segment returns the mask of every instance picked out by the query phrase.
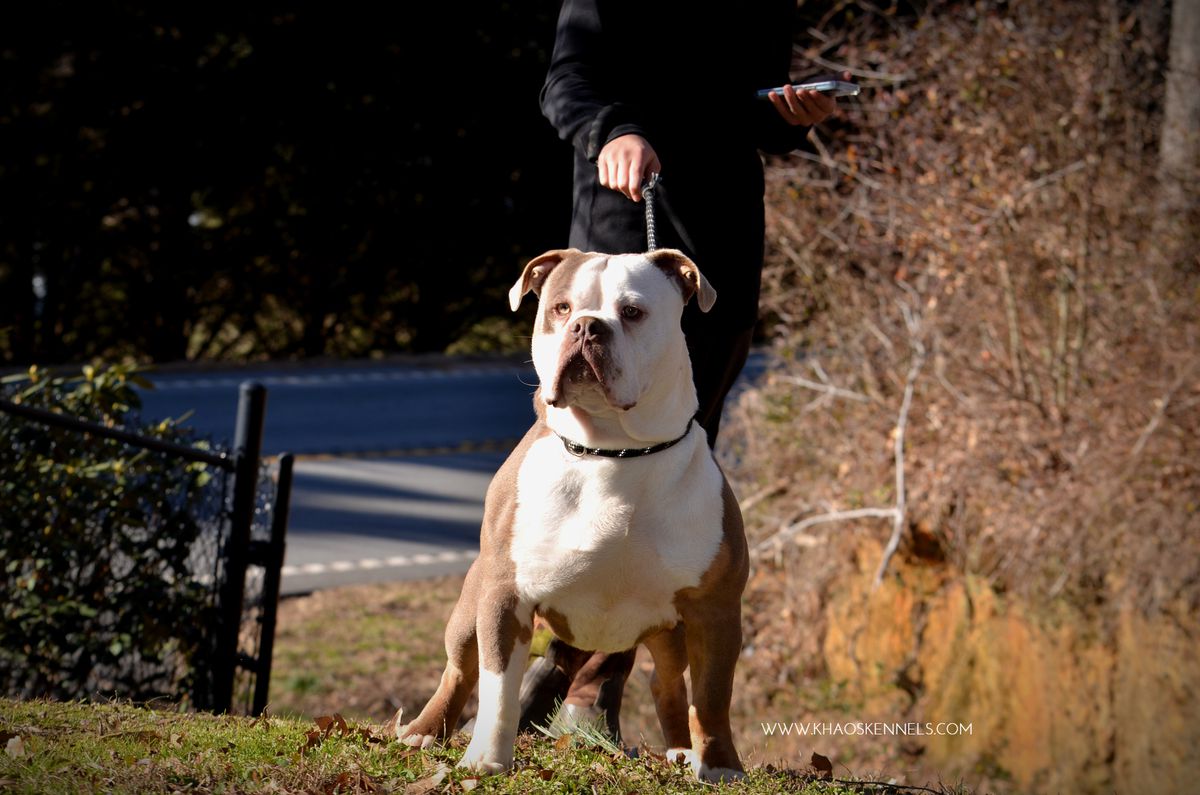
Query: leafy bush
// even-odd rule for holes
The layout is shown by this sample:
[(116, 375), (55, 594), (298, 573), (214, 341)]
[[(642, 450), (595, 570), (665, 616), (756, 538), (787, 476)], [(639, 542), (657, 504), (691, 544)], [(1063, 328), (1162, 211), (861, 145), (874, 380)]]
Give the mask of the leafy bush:
[[(70, 430), (50, 427), (0, 411), (0, 587), (4, 594), (0, 632), (0, 692), (15, 696), (69, 698), (111, 693), (141, 699), (185, 693), (194, 678), (193, 659), (202, 648), (203, 628), (211, 623), (210, 589), (196, 576), (205, 527), (203, 520), (220, 512), (220, 488), (206, 488), (213, 476), (210, 468)], [(0, 395), (11, 402), (52, 410), (109, 426), (136, 427), (139, 401), (132, 384), (146, 384), (131, 369), (117, 366), (100, 371), (88, 366), (77, 378), (51, 377), (36, 368), (0, 381)], [(139, 431), (147, 435), (182, 442), (192, 442), (191, 433), (166, 421)]]

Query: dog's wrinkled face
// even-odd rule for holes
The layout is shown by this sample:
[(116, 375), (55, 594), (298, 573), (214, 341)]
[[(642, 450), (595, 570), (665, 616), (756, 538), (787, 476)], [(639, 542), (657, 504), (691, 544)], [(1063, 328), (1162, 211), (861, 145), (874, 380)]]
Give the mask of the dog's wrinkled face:
[(534, 364), (540, 380), (542, 399), (555, 408), (575, 407), (590, 413), (612, 410), (627, 411), (635, 407), (654, 374), (677, 369), (686, 353), (679, 321), (685, 303), (694, 293), (706, 312), (716, 295), (693, 263), (678, 251), (664, 249), (648, 255), (606, 255), (567, 250), (551, 252), (531, 261), (509, 295), (514, 310), (525, 292), (535, 290), (540, 299), (532, 346)]

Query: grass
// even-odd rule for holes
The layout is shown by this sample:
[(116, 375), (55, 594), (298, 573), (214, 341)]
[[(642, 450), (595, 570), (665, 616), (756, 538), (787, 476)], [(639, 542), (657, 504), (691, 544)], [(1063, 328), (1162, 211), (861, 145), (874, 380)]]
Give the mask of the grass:
[[(712, 793), (715, 787), (694, 782), (688, 770), (653, 754), (632, 759), (582, 744), (571, 734), (555, 740), (524, 735), (518, 741), (515, 771), (483, 779), (453, 766), (465, 748), (465, 736), (458, 734), (447, 747), (418, 751), (387, 740), (380, 725), (347, 723), (338, 717), (319, 722), (274, 717), (256, 720), (240, 717), (185, 714), (118, 703), (95, 704), (0, 700), (0, 791), (7, 793), (218, 793), (455, 793), (469, 791), (492, 793)], [(801, 793), (805, 795), (841, 795), (892, 790), (827, 782), (803, 773), (766, 768), (751, 771), (746, 782), (728, 786), (729, 791), (744, 793)]]
[(442, 636), (448, 615), (461, 589), (462, 577), (450, 577), (411, 583), (397, 583), (328, 590), (281, 602), (273, 664), (270, 697), (272, 714), (308, 718), (339, 712), (349, 718), (383, 721), (391, 717), (399, 707), (418, 711), (437, 686), (445, 660)]
[[(429, 580), (346, 587), (285, 600), (281, 603), (270, 694), (270, 712), (309, 725), (315, 717), (336, 713), (375, 725), (387, 721), (401, 706), (410, 717), (420, 711), (437, 686), (445, 661), (442, 639), (445, 623), (462, 586), (462, 576)], [(920, 758), (907, 753), (899, 743), (863, 737), (810, 737), (765, 735), (760, 721), (855, 721), (863, 715), (860, 705), (849, 705), (842, 689), (826, 682), (826, 688), (796, 687), (790, 700), (777, 692), (770, 703), (764, 703), (761, 684), (747, 665), (740, 665), (733, 708), (735, 740), (745, 765), (755, 768), (802, 768), (814, 753), (830, 757), (838, 777), (862, 776), (919, 783), (936, 781), (938, 771), (920, 768)], [(651, 662), (642, 648), (626, 689), (621, 721), (626, 742), (639, 747), (643, 753), (665, 750), (649, 687)], [(469, 718), (475, 711), (474, 696), (463, 713)], [(883, 769), (887, 775), (870, 775)]]

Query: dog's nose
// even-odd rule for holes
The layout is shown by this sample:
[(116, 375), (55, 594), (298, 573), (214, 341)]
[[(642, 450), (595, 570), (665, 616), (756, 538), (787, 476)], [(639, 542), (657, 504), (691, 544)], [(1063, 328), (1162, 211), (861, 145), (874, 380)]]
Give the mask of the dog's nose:
[(576, 319), (570, 326), (570, 331), (573, 337), (585, 341), (601, 341), (611, 335), (611, 330), (606, 322), (599, 318), (589, 316), (585, 316)]

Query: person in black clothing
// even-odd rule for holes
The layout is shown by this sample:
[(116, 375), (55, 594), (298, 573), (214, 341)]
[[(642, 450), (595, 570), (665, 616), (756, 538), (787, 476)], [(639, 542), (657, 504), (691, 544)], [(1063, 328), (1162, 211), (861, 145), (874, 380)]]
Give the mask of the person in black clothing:
[(699, 421), (715, 444), (724, 399), (746, 360), (757, 315), (764, 238), (763, 171), (759, 151), (784, 154), (803, 144), (809, 126), (833, 112), (835, 100), (815, 92), (796, 93), (789, 86), (766, 102), (755, 97), (758, 89), (789, 84), (795, 0), (770, 0), (709, 6), (672, 0), (645, 2), (565, 0), (560, 14), (551, 64), (541, 95), (541, 109), (562, 138), (574, 144), (574, 184), (570, 247), (613, 254), (645, 251), (647, 238), (640, 189), (651, 171), (663, 175), (655, 196), (659, 246), (680, 249), (694, 260), (718, 292), (718, 303), (707, 316), (689, 304), (683, 319), (700, 399)]
[[(653, 171), (662, 175), (654, 196), (658, 246), (683, 250), (696, 263), (719, 294), (712, 311), (703, 315), (691, 301), (682, 316), (699, 399), (698, 420), (714, 446), (724, 400), (747, 359), (757, 315), (764, 242), (763, 170), (759, 152), (786, 153), (802, 145), (809, 127), (831, 114), (836, 101), (816, 92), (796, 92), (789, 86), (795, 0), (769, 0), (708, 6), (677, 0), (565, 0), (559, 16), (551, 63), (541, 95), (541, 110), (574, 152), (574, 191), (569, 246), (583, 250), (614, 254), (646, 251), (646, 230), (641, 188)], [(611, 732), (618, 736), (621, 692), (633, 663), (633, 653), (587, 654), (556, 640), (523, 686), (522, 725), (540, 724), (574, 678), (565, 702), (576, 708), (605, 710)], [(785, 85), (766, 101), (756, 98), (756, 90)]]

